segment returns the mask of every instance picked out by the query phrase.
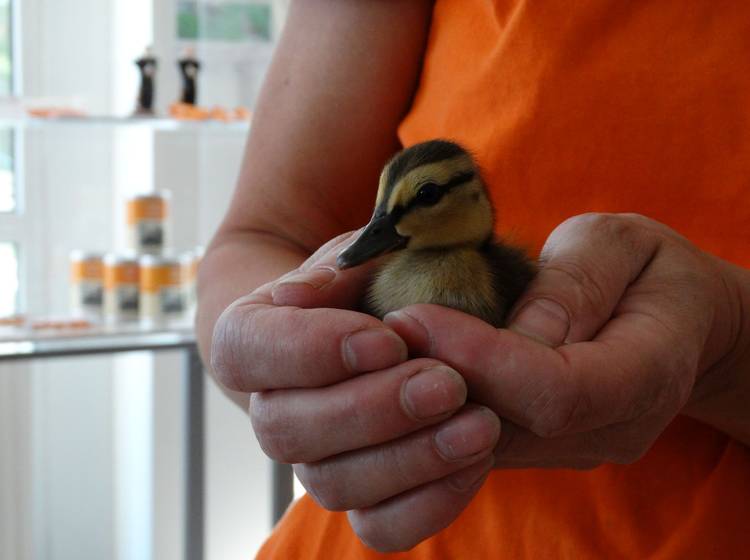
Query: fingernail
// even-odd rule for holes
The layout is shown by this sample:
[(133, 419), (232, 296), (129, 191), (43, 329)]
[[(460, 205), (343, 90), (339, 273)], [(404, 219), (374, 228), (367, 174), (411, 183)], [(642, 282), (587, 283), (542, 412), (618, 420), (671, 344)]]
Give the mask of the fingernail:
[(408, 351), (406, 345), (402, 339), (392, 331), (388, 329), (369, 329), (350, 334), (343, 340), (343, 356), (346, 363), (353, 372), (361, 373), (379, 370), (394, 366), (406, 360), (408, 356)]
[(544, 299), (536, 299), (526, 304), (517, 314), (509, 326), (510, 329), (535, 339), (549, 346), (556, 347), (563, 343), (567, 337), (570, 325), (568, 314), (562, 306), (552, 300)]
[(335, 279), (336, 275), (335, 271), (329, 268), (317, 268), (309, 271), (292, 274), (282, 280), (271, 289), (271, 297), (275, 305), (298, 305), (300, 294), (299, 290), (301, 286), (309, 286), (316, 290), (320, 290)]
[(383, 322), (387, 325), (395, 329), (407, 341), (410, 348), (414, 351), (416, 355), (428, 355), (432, 346), (432, 340), (427, 330), (423, 324), (405, 311), (400, 310), (389, 313), (383, 318)]
[(417, 419), (426, 419), (455, 410), (464, 404), (467, 394), (466, 385), (458, 372), (446, 366), (436, 366), (419, 372), (406, 380), (402, 389), (403, 402), (408, 414)]
[(447, 481), (450, 486), (459, 491), (466, 491), (474, 488), (484, 481), (490, 470), (494, 464), (494, 455), (489, 456), (478, 463), (460, 471), (448, 477)]
[(494, 448), (499, 437), (500, 427), (498, 417), (485, 407), (473, 407), (450, 419), (435, 435), (435, 443), (440, 454), (447, 460), (456, 460), (466, 458)]
[(323, 267), (291, 275), (277, 284), (277, 287), (282, 287), (291, 284), (306, 284), (318, 289), (333, 281), (336, 276), (336, 272), (331, 268)]

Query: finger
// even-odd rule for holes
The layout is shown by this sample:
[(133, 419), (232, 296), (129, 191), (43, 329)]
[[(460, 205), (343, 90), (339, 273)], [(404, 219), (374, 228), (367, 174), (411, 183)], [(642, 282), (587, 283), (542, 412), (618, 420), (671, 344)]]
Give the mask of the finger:
[(492, 466), (491, 456), (448, 477), (422, 486), (372, 507), (348, 512), (349, 522), (358, 536), (367, 546), (383, 553), (409, 550), (424, 540), (445, 528), (459, 516), (482, 486)]
[(314, 267), (285, 276), (271, 287), (272, 302), (278, 306), (291, 306), (305, 308), (324, 307), (344, 309), (357, 309), (363, 301), (369, 281), (376, 263), (371, 262), (364, 265), (343, 271), (325, 263), (317, 264)]
[(643, 226), (649, 220), (628, 215), (606, 214), (586, 214), (569, 219), (556, 228), (548, 238), (541, 256), (542, 264), (536, 276), (511, 313), (509, 328), (553, 347), (592, 338), (610, 318), (627, 287), (636, 279), (658, 250), (660, 237), (652, 233), (652, 228)]
[(212, 341), (211, 366), (218, 380), (230, 390), (250, 392), (282, 388), (319, 387), (347, 379), (359, 373), (385, 369), (407, 360), (407, 350), (405, 344), (393, 331), (371, 316), (355, 312), (335, 309), (301, 309), (293, 307), (277, 307), (257, 302), (264, 297), (252, 294), (238, 300), (227, 308), (217, 321)]
[(500, 434), (500, 423), (496, 415), (486, 408), (473, 405), (468, 405), (458, 413), (438, 426), (430, 427), (391, 442), (339, 455), (320, 462), (298, 464), (294, 467), (299, 479), (320, 505), (329, 510), (346, 510), (368, 507), (421, 485), (444, 477), (479, 461), (492, 454)]
[(661, 321), (649, 316), (633, 313), (614, 319), (594, 341), (566, 345), (555, 350), (508, 330), (497, 330), (477, 318), (449, 309), (431, 305), (416, 305), (388, 315), (385, 320), (408, 344), (414, 355), (433, 357), (449, 365), (461, 373), (466, 380), (470, 398), (491, 408), (499, 414), (543, 437), (581, 432), (637, 418), (653, 407), (665, 407), (675, 414), (689, 393), (691, 381), (684, 376), (691, 351), (673, 352), (681, 346)]
[(318, 389), (300, 389), (269, 391), (252, 394), (250, 414), (254, 430), (265, 453), (277, 461), (288, 463), (314, 462), (330, 456), (392, 440), (445, 419), (465, 403), (467, 390), (462, 377), (455, 371), (434, 360), (419, 359), (410, 361), (387, 370), (362, 375), (347, 381)]
[(272, 290), (275, 286), (287, 278), (300, 274), (318, 267), (324, 269), (333, 267), (336, 257), (358, 232), (346, 232), (328, 241), (309, 257), (297, 268), (290, 271), (278, 278), (272, 280), (256, 288), (253, 293), (268, 298), (270, 304), (273, 301), (271, 296)]
[(362, 299), (371, 270), (372, 265), (360, 267), (342, 273), (335, 265), (336, 258), (358, 233), (355, 231), (342, 234), (326, 243), (297, 268), (270, 282), (257, 288), (253, 293), (257, 297), (263, 296), (270, 303), (280, 306), (289, 306), (310, 308), (315, 307), (330, 307), (346, 309), (355, 308)]
[(298, 269), (282, 277), (270, 287), (273, 304), (280, 306), (290, 306), (306, 308), (323, 307), (346, 309), (357, 309), (363, 300), (370, 276), (376, 263), (370, 262), (358, 267), (342, 271), (336, 265), (336, 257), (360, 231), (343, 234), (325, 244)]
[(340, 252), (344, 250), (351, 242), (359, 236), (364, 229), (364, 227), (357, 230), (343, 233), (325, 243), (308, 259), (303, 264), (300, 268), (306, 270), (315, 266), (320, 265), (335, 266), (336, 260)]

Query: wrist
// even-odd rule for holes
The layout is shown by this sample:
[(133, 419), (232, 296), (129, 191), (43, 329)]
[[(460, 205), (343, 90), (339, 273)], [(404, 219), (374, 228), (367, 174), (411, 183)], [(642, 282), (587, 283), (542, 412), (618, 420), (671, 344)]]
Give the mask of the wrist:
[(713, 426), (746, 444), (750, 444), (750, 360), (750, 271), (730, 264), (719, 261), (721, 287), (713, 299), (714, 307), (713, 325), (705, 346), (696, 381), (691, 397), (683, 410), (684, 414)]

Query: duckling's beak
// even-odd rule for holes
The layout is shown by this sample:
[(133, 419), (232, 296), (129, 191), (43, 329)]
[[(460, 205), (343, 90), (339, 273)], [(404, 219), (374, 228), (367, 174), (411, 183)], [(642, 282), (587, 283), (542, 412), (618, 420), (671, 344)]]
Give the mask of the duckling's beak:
[(408, 242), (408, 238), (400, 235), (395, 228), (395, 221), (391, 215), (374, 216), (359, 237), (337, 257), (337, 265), (340, 270), (356, 266), (385, 253), (404, 246)]

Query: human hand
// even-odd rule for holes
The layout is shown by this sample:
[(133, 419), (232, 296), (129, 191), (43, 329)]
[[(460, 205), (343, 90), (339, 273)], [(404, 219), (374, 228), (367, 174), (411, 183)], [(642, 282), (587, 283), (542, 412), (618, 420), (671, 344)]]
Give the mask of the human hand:
[(641, 216), (589, 214), (573, 218), (560, 225), (550, 236), (543, 251), (540, 272), (516, 306), (508, 330), (497, 330), (473, 317), (437, 306), (415, 305), (389, 315), (383, 321), (403, 337), (414, 354), (438, 359), (454, 367), (466, 379), (470, 399), (489, 407), (503, 419), (502, 435), (495, 453), (497, 467), (559, 467), (590, 468), (605, 462), (630, 463), (641, 457), (670, 422), (689, 403), (705, 394), (704, 386), (717, 384), (715, 371), (738, 336), (737, 303), (724, 263), (700, 250), (665, 226)]
[(234, 302), (221, 316), (214, 329), (211, 364), (218, 380), (230, 390), (252, 393), (250, 411), (253, 426), (263, 450), (275, 460), (294, 464), (295, 472), (315, 500), (328, 510), (348, 510), (350, 522), (362, 540), (381, 551), (408, 549), (446, 526), (469, 503), (490, 470), (499, 433), (499, 420), (488, 408), (466, 404), (466, 386), (460, 375), (436, 359), (407, 360), (407, 347), (401, 338), (376, 318), (352, 310), (361, 302), (372, 267), (367, 265), (340, 272), (334, 266), (335, 258), (352, 237), (348, 235), (332, 240), (296, 270)]

